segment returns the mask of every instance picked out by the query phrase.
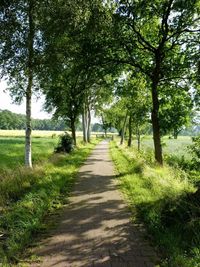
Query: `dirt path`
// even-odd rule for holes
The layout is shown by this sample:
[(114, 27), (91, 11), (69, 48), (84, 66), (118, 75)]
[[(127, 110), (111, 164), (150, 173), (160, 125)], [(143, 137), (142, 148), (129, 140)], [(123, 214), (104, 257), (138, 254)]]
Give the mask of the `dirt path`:
[(34, 263), (30, 266), (41, 266), (80, 267), (101, 266), (124, 267), (128, 266), (133, 267), (153, 267), (156, 258), (156, 254), (143, 237), (142, 228), (132, 225), (129, 220), (130, 215), (125, 205), (121, 195), (117, 189), (114, 180), (114, 168), (109, 156), (108, 147), (108, 143), (105, 141), (98, 145), (79, 172), (79, 176), (72, 195), (70, 198), (70, 203), (66, 209), (57, 228), (51, 232), (51, 237), (43, 240), (40, 247), (34, 252), (41, 257), (42, 262), (38, 263)]

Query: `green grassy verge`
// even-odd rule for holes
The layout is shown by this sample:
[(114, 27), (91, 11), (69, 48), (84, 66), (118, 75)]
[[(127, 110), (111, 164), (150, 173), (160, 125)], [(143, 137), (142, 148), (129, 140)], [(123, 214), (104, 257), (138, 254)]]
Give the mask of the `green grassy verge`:
[(138, 154), (132, 149), (117, 146), (115, 142), (111, 142), (111, 154), (116, 167), (116, 171), (118, 175), (120, 187), (124, 193), (135, 216), (144, 221), (149, 232), (152, 236), (155, 243), (163, 256), (164, 260), (161, 266), (176, 267), (200, 267), (200, 234), (199, 193), (193, 184), (189, 181), (185, 172), (171, 167), (166, 166), (162, 168), (152, 164), (148, 164), (144, 157)]
[[(2, 181), (0, 182), (1, 190), (4, 190), (4, 197), (0, 207), (0, 217), (0, 263), (13, 262), (17, 261), (20, 254), (25, 247), (31, 243), (36, 233), (44, 227), (44, 220), (45, 216), (56, 209), (61, 207), (72, 187), (77, 171), (81, 165), (88, 156), (96, 141), (86, 146), (79, 144), (79, 148), (77, 149), (69, 155), (53, 155), (50, 160), (45, 163), (35, 166), (33, 170), (29, 171), (22, 168), (9, 179), (4, 179), (5, 183), (3, 188)], [(6, 190), (9, 192), (6, 194)]]

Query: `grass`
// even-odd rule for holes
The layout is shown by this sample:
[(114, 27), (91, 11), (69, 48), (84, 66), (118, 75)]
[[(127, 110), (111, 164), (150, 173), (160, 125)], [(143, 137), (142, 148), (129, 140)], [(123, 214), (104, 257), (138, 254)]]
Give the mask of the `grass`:
[(120, 187), (124, 193), (132, 211), (135, 216), (144, 222), (156, 245), (159, 249), (165, 259), (161, 265), (167, 267), (200, 267), (200, 231), (199, 208), (199, 193), (193, 184), (189, 181), (185, 172), (168, 166), (162, 168), (152, 163), (148, 165), (148, 160), (131, 149), (124, 147), (118, 147), (115, 142), (111, 142), (111, 154), (116, 167), (116, 171), (118, 175)]
[[(0, 170), (12, 169), (16, 167), (22, 166), (24, 163), (24, 138), (22, 137), (0, 137)], [(32, 150), (33, 164), (41, 162), (47, 160), (54, 150), (54, 147), (57, 145), (58, 139), (57, 137), (53, 138), (49, 137), (33, 137), (32, 140)]]
[[(1, 174), (0, 185), (1, 196), (0, 197), (0, 264), (5, 265), (10, 262), (13, 264), (17, 262), (22, 252), (32, 241), (37, 233), (46, 226), (44, 224), (44, 218), (50, 213), (61, 207), (66, 202), (66, 198), (69, 194), (79, 168), (87, 157), (94, 146), (96, 141), (91, 144), (84, 145), (79, 141), (78, 148), (69, 155), (59, 154), (52, 154), (53, 148), (56, 140), (43, 137), (33, 140), (33, 155), (35, 158), (35, 162), (33, 170), (29, 170), (23, 167), (18, 165), (21, 158), (21, 149), (23, 145), (22, 139), (14, 137), (9, 139), (5, 138), (7, 142), (0, 150), (9, 151), (9, 156), (0, 158), (0, 164), (3, 174)], [(2, 161), (7, 161), (7, 165), (3, 164)], [(19, 160), (16, 165), (16, 159)], [(7, 166), (7, 171), (5, 168)]]
[[(62, 132), (64, 131), (54, 131), (38, 130), (32, 130), (32, 136), (35, 137), (51, 137), (58, 136), (64, 133)], [(25, 133), (25, 130), (0, 130), (0, 136), (3, 137), (24, 137)]]

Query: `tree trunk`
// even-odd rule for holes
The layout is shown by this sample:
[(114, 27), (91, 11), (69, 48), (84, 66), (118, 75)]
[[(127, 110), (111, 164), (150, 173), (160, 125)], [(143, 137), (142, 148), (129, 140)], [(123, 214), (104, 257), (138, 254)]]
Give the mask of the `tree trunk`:
[(104, 129), (105, 138), (107, 138), (107, 129)]
[(71, 128), (72, 136), (74, 143), (75, 147), (77, 143), (76, 142), (76, 134), (75, 121), (74, 119), (71, 119)]
[(125, 117), (123, 126), (121, 134), (121, 138), (120, 145), (122, 145), (124, 141), (124, 137), (126, 125), (126, 123), (128, 115), (128, 111), (127, 110)]
[(87, 141), (90, 142), (91, 128), (91, 116), (90, 109), (88, 106), (88, 110), (87, 115), (88, 116), (87, 121), (88, 122), (87, 125)]
[(26, 125), (25, 142), (25, 165), (28, 167), (32, 168), (32, 163), (31, 138), (31, 130), (32, 132), (31, 125), (31, 98), (32, 94), (31, 90), (32, 86), (32, 79), (33, 78), (29, 77), (28, 82), (28, 84), (26, 92)]
[(33, 48), (34, 38), (34, 31), (33, 12), (33, 2), (31, 1), (30, 0), (28, 14), (29, 22), (29, 26), (28, 45), (28, 64), (27, 68), (28, 78), (28, 84), (26, 90), (26, 124), (25, 143), (25, 165), (28, 167), (32, 168), (32, 160), (31, 141), (31, 130), (32, 132), (31, 125), (31, 101), (32, 95), (33, 75), (33, 60), (34, 52)]
[(173, 133), (174, 139), (177, 139), (178, 135), (178, 132), (175, 128), (174, 131), (174, 135)]
[(83, 135), (83, 140), (86, 144), (87, 142), (87, 134), (86, 125), (85, 110), (83, 110), (82, 117), (82, 121)]
[(141, 138), (140, 137), (140, 130), (138, 125), (137, 124), (136, 129), (137, 140), (138, 146), (138, 151), (140, 151)]
[(129, 121), (129, 134), (128, 143), (128, 147), (131, 147), (132, 143), (132, 117), (130, 114)]
[[(160, 131), (159, 119), (158, 115), (159, 109), (159, 104), (157, 88), (158, 84), (158, 77), (153, 77), (152, 88), (152, 97), (153, 107), (151, 117), (152, 117), (153, 135), (154, 144), (155, 152), (155, 158), (157, 162), (161, 165), (163, 165), (162, 148), (161, 144)], [(158, 73), (155, 74), (158, 75)]]

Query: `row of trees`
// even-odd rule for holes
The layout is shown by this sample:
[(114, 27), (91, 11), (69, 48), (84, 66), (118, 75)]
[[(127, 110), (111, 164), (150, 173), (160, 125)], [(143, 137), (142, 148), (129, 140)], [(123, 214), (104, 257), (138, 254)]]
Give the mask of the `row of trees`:
[[(111, 106), (103, 108), (104, 128), (108, 129), (111, 125), (116, 128), (121, 136), (121, 144), (123, 143), (124, 137), (124, 133), (128, 131), (128, 146), (131, 146), (133, 132), (136, 136), (138, 141), (138, 151), (140, 148), (140, 138), (141, 134), (152, 134), (151, 119), (151, 104), (150, 91), (149, 91), (145, 80), (140, 75), (136, 74), (133, 77), (133, 73), (129, 72), (127, 76), (118, 81), (113, 92), (115, 95), (115, 101)], [(177, 87), (173, 90), (169, 90), (164, 94), (160, 94), (159, 120), (160, 124), (160, 130), (161, 136), (168, 135), (176, 140), (179, 133), (183, 133), (186, 128), (188, 135), (196, 135), (195, 129), (198, 131), (199, 115), (195, 108), (195, 103), (192, 99), (191, 92), (186, 89)]]
[(6, 1), (2, 0), (0, 6), (0, 24), (2, 31), (0, 46), (1, 75), (8, 79), (10, 92), (15, 97), (16, 101), (20, 101), (22, 97), (26, 96), (26, 165), (31, 167), (31, 98), (33, 91), (42, 90), (46, 96), (46, 109), (53, 110), (57, 118), (61, 117), (69, 121), (74, 141), (76, 144), (76, 124), (80, 115), (82, 115), (84, 141), (88, 142), (90, 138), (91, 109), (95, 109), (97, 113), (104, 117), (102, 110), (112, 105), (113, 118), (121, 123), (122, 136), (127, 119), (129, 121), (129, 144), (131, 144), (132, 123), (134, 123), (139, 139), (141, 123), (147, 119), (152, 123), (155, 154), (155, 159), (159, 164), (163, 165), (161, 141), (161, 135), (173, 127), (174, 135), (177, 135), (179, 127), (172, 126), (172, 118), (177, 122), (185, 119), (188, 112), (183, 111), (182, 106), (189, 108), (197, 107), (199, 98), (199, 38), (200, 0), (159, 0), (155, 1), (147, 0), (130, 1), (124, 0), (112, 1), (90, 0), (20, 0)]
[[(0, 129), (5, 130), (22, 130), (26, 128), (26, 116), (22, 114), (20, 114), (14, 113), (8, 110), (0, 110)], [(48, 130), (61, 131), (65, 131), (69, 129), (70, 127), (68, 121), (61, 119), (56, 120), (54, 119), (32, 119), (32, 129), (35, 130)], [(95, 124), (91, 124), (91, 131), (94, 132), (102, 132), (104, 131), (103, 126), (103, 124), (99, 123), (93, 123)], [(80, 131), (84, 131), (81, 123), (80, 122), (80, 118), (78, 122), (76, 125), (76, 130)], [(109, 127), (109, 131), (112, 130), (112, 132), (116, 132), (115, 128), (111, 129)]]
[[(0, 110), (0, 129), (7, 130), (11, 130), (16, 129), (21, 130), (26, 128), (26, 116), (21, 114), (17, 114), (12, 112), (8, 110)], [(68, 128), (65, 121), (63, 120), (55, 120), (57, 121), (50, 119), (32, 119), (32, 129), (35, 130), (54, 130), (63, 131), (67, 129), (65, 128)]]

